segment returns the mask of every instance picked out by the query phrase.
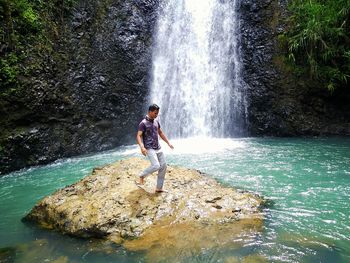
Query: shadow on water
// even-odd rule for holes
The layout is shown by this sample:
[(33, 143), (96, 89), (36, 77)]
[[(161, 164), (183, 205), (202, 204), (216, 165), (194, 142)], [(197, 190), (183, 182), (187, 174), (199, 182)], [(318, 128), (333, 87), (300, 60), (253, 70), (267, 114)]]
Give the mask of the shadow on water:
[(326, 238), (318, 237), (305, 236), (301, 234), (293, 233), (289, 233), (282, 231), (278, 235), (278, 243), (282, 245), (285, 249), (287, 251), (292, 249), (302, 255), (302, 262), (312, 263), (321, 262), (344, 262), (344, 258), (342, 258), (343, 251), (332, 241)]
[(62, 263), (71, 262), (73, 263), (84, 262), (138, 262), (142, 259), (142, 255), (127, 252), (123, 247), (109, 241), (94, 239), (84, 239), (76, 238), (54, 232), (45, 231), (37, 229), (35, 232), (38, 234), (36, 238), (29, 242), (18, 244), (13, 247), (8, 247), (0, 249), (0, 262), (32, 263), (43, 262), (49, 262)]
[(211, 224), (196, 223), (190, 222), (173, 224), (169, 224), (165, 221), (146, 230), (144, 234), (138, 239), (125, 241), (124, 246), (130, 251), (144, 251), (147, 262), (218, 262), (218, 260), (226, 257), (224, 251), (238, 251), (242, 252), (246, 245), (253, 242), (258, 239), (262, 230), (263, 222), (262, 218), (251, 218), (237, 221), (233, 223)]
[(271, 209), (275, 206), (276, 202), (275, 201), (271, 199), (266, 199), (265, 197), (263, 204), (264, 205), (260, 208), (265, 209)]
[(42, 262), (53, 262), (57, 263), (76, 262), (268, 262), (266, 261), (240, 261), (244, 258), (262, 258), (262, 256), (255, 255), (256, 252), (249, 247), (245, 247), (248, 243), (255, 242), (259, 237), (262, 227), (262, 220), (250, 219), (243, 219), (234, 224), (223, 224), (213, 227), (207, 226), (202, 224), (196, 226), (187, 224), (167, 225), (165, 221), (163, 226), (148, 230), (141, 238), (132, 240), (125, 241), (123, 245), (118, 245), (108, 240), (96, 239), (86, 239), (73, 237), (56, 232), (43, 229), (30, 223), (26, 223), (26, 226), (30, 228), (32, 232), (32, 241), (15, 245), (16, 246), (3, 248), (0, 251), (0, 262), (17, 262), (21, 263)]

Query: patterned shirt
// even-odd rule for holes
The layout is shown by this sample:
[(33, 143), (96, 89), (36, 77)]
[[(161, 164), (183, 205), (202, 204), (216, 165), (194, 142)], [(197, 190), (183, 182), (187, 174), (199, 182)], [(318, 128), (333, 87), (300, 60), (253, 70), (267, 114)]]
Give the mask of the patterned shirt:
[(160, 149), (160, 146), (158, 136), (158, 131), (160, 127), (159, 121), (155, 119), (153, 120), (146, 116), (140, 123), (138, 129), (138, 131), (143, 131), (142, 135), (144, 147), (147, 149), (156, 149), (154, 150)]

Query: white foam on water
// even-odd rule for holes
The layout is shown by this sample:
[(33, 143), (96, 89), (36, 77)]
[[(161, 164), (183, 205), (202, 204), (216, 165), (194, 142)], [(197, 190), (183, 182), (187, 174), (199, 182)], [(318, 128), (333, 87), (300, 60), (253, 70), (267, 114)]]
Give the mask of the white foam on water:
[(222, 152), (228, 150), (232, 150), (238, 148), (246, 147), (246, 144), (244, 142), (237, 139), (225, 138), (214, 138), (202, 136), (193, 137), (182, 139), (171, 140), (171, 144), (175, 147), (172, 151), (169, 147), (164, 141), (161, 141), (161, 145), (163, 150), (166, 154), (195, 154), (202, 155), (200, 154), (210, 153), (210, 154)]

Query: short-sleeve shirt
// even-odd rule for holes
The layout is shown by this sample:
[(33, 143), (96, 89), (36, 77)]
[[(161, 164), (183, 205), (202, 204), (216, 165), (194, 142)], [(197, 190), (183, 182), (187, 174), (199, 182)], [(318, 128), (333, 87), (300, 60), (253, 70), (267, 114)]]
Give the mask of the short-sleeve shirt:
[(159, 121), (155, 119), (153, 120), (146, 116), (140, 123), (138, 129), (138, 130), (143, 132), (142, 135), (144, 147), (147, 149), (153, 149), (157, 150), (161, 148), (160, 147), (158, 136), (158, 131), (160, 127)]

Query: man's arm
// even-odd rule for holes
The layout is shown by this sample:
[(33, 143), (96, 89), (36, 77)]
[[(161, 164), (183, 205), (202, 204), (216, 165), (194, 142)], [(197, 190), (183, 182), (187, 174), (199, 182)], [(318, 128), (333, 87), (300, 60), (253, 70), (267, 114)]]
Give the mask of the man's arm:
[(140, 146), (141, 152), (145, 157), (147, 153), (147, 151), (143, 144), (142, 140), (142, 136), (143, 132), (142, 131), (138, 131), (137, 133), (136, 140), (139, 146)]
[(158, 130), (159, 135), (168, 145), (171, 149), (174, 149), (173, 145), (171, 145), (166, 136), (161, 129), (160, 127)]

